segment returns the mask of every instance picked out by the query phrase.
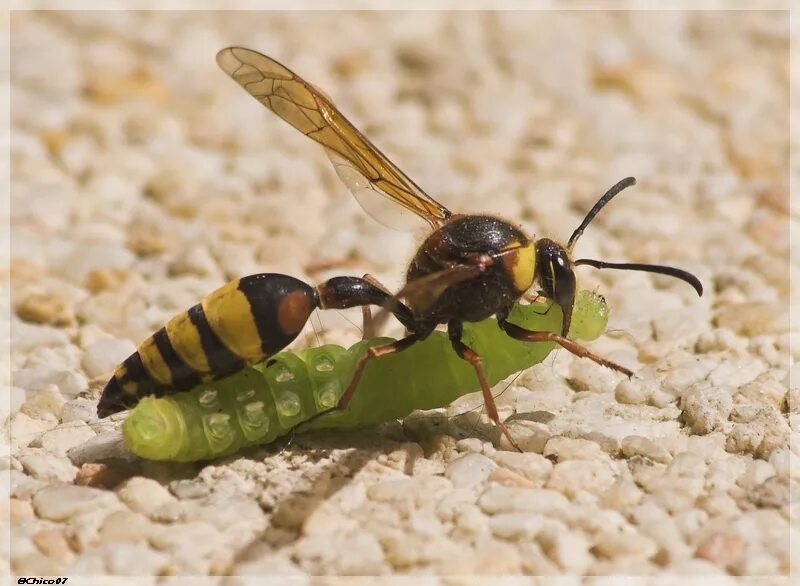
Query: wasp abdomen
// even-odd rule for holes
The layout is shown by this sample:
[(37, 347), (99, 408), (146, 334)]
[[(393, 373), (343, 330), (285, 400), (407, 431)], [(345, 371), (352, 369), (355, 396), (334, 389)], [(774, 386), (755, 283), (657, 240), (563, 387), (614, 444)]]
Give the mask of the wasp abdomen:
[(234, 280), (213, 292), (192, 308), (174, 317), (162, 328), (142, 343), (137, 351), (120, 364), (105, 388), (98, 405), (98, 416), (103, 417), (134, 406), (142, 397), (152, 395), (159, 396), (193, 388), (203, 381), (222, 378), (240, 370), (246, 365), (263, 359), (279, 351), (294, 340), (303, 327), (311, 313), (319, 304), (316, 291), (304, 282), (286, 275), (265, 273)]

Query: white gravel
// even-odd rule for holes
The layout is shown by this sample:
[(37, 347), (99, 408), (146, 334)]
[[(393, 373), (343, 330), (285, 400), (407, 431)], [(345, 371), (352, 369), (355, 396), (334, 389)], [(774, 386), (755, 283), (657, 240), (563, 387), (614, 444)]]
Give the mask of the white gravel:
[[(316, 583), (314, 575), (413, 575), (417, 584), (446, 584), (435, 576), (483, 576), (478, 583), (521, 584), (520, 575), (596, 575), (595, 584), (624, 584), (644, 575), (732, 583), (735, 576), (758, 575), (780, 584), (800, 555), (798, 527), (789, 521), (790, 496), (798, 496), (797, 391), (788, 386), (800, 334), (789, 325), (787, 14), (780, 12), (711, 12), (307, 13), (43, 12), (12, 13), (12, 381), (2, 381), (12, 407), (4, 426), (9, 456), (0, 474), (10, 483), (10, 571), (16, 575), (135, 576), (138, 584), (177, 582), (156, 576), (243, 575), (217, 583)], [(315, 283), (332, 275), (370, 273), (396, 288), (419, 235), (389, 232), (366, 216), (338, 182), (320, 149), (268, 113), (216, 69), (214, 53), (230, 43), (253, 47), (286, 63), (330, 94), (353, 121), (432, 195), (457, 212), (491, 211), (518, 221), (533, 234), (565, 239), (603, 190), (626, 175), (640, 182), (600, 214), (577, 246), (580, 257), (678, 265), (699, 274), (707, 291), (699, 300), (682, 282), (636, 273), (580, 269), (581, 287), (600, 289), (613, 309), (609, 330), (592, 349), (637, 371), (631, 382), (562, 351), (517, 378), (497, 401), (524, 453), (512, 452), (470, 396), (438, 414), (416, 413), (404, 422), (351, 433), (302, 436), (210, 463), (179, 465), (126, 459), (112, 433), (121, 420), (97, 421), (94, 404), (112, 369), (137, 343), (225, 280), (255, 272), (285, 272)], [(296, 344), (356, 341), (350, 316), (329, 311)]]

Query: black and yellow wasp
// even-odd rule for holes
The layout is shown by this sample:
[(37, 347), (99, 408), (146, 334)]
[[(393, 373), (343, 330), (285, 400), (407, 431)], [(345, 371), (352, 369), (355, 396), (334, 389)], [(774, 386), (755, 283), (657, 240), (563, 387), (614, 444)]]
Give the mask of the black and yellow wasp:
[[(441, 324), (445, 324), (454, 352), (473, 366), (480, 383), (488, 415), (516, 448), (515, 442), (499, 418), (482, 365), (481, 357), (462, 341), (463, 322), (479, 322), (493, 315), (509, 337), (531, 342), (553, 341), (577, 355), (630, 376), (630, 370), (600, 357), (567, 337), (576, 293), (575, 267), (580, 265), (661, 273), (686, 281), (702, 294), (700, 280), (683, 270), (659, 265), (611, 263), (589, 259), (572, 260), (571, 251), (590, 221), (617, 193), (635, 183), (633, 178), (623, 179), (600, 198), (564, 245), (547, 238), (535, 240), (514, 224), (492, 215), (456, 215), (429, 196), (350, 123), (320, 91), (271, 58), (246, 48), (232, 47), (218, 52), (217, 64), (257, 100), (302, 133), (325, 147), (339, 175), (368, 212), (379, 202), (392, 201), (399, 212), (410, 212), (428, 222), (431, 230), (415, 254), (406, 273), (406, 285), (394, 296), (371, 277), (334, 277), (314, 287), (287, 275), (267, 273), (247, 276), (228, 283), (185, 312), (178, 315), (140, 345), (136, 352), (119, 365), (100, 398), (98, 414), (101, 418), (133, 406), (144, 396), (168, 394), (193, 387), (203, 381), (223, 377), (281, 350), (297, 336), (315, 309), (341, 309), (359, 306), (377, 306), (394, 315), (407, 330), (404, 338), (372, 349), (359, 361), (352, 379), (334, 409), (345, 409), (356, 391), (367, 362), (400, 351), (429, 336)], [(562, 308), (563, 318), (561, 334), (526, 330), (507, 321), (508, 312), (537, 283), (539, 295)]]

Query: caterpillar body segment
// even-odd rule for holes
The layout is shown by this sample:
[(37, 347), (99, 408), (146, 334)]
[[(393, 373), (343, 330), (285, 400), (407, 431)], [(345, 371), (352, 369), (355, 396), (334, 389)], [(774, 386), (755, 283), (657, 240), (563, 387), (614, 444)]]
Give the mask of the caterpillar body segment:
[[(388, 337), (361, 341), (348, 349), (335, 345), (325, 345), (296, 353), (281, 352), (262, 362), (221, 380), (205, 383), (191, 391), (160, 398), (144, 398), (129, 415), (122, 428), (126, 442), (132, 451), (142, 457), (155, 460), (194, 461), (233, 453), (245, 446), (271, 442), (314, 415), (335, 405), (349, 383), (358, 360), (370, 347), (388, 343)], [(303, 430), (333, 428), (350, 429), (404, 417), (416, 409), (430, 409), (447, 405), (460, 396), (478, 389), (479, 385), (474, 368), (456, 355), (446, 333), (438, 331), (400, 353), (388, 355), (369, 364), (347, 410), (329, 413), (303, 425)], [(486, 377), (492, 385), (513, 373), (542, 361), (557, 344), (548, 342), (532, 344), (511, 339), (498, 326), (496, 320), (491, 319), (465, 325), (463, 340), (483, 357)], [(604, 331), (608, 316), (607, 306), (601, 296), (582, 290), (576, 301), (570, 333), (573, 338), (593, 340)], [(508, 319), (526, 329), (560, 332), (562, 321), (561, 309), (555, 305), (549, 309), (542, 303), (515, 307)]]

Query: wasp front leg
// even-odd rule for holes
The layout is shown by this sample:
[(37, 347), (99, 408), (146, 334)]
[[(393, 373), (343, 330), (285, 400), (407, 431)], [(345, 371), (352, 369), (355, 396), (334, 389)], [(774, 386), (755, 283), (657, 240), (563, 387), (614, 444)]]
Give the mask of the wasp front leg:
[(633, 372), (626, 368), (613, 362), (603, 358), (593, 353), (586, 347), (574, 341), (560, 335), (547, 331), (531, 331), (511, 323), (507, 321), (506, 317), (498, 317), (498, 325), (506, 334), (513, 338), (521, 341), (534, 342), (549, 342), (558, 344), (562, 347), (578, 357), (587, 358), (598, 364), (624, 374), (630, 378), (633, 376)]

